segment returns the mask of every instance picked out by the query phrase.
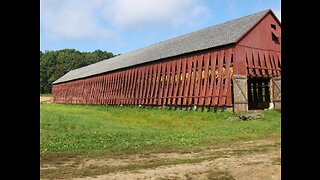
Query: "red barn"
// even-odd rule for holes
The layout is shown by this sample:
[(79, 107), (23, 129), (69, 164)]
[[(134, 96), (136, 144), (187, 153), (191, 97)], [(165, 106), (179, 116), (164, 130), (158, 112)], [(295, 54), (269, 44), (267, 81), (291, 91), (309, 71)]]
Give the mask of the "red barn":
[(281, 108), (281, 25), (279, 21), (271, 10), (266, 10), (240, 18), (184, 35), (118, 56), (81, 68), (69, 72), (54, 82), (52, 89), (53, 101), (58, 103), (79, 104), (101, 104), (167, 106), (233, 107), (234, 111), (247, 111), (251, 109)]

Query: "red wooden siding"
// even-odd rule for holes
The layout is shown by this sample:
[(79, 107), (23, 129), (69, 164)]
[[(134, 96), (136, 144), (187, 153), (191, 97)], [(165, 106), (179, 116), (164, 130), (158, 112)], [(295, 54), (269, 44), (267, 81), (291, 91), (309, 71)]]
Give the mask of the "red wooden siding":
[[(261, 21), (251, 30), (245, 36), (240, 39), (235, 48), (235, 69), (234, 73), (241, 75), (246, 75), (250, 77), (270, 77), (281, 76), (281, 46), (280, 48), (281, 40), (281, 26), (274, 18), (271, 14), (269, 14)], [(279, 43), (274, 41), (272, 38), (272, 32), (280, 36)], [(275, 24), (276, 29), (271, 28)]]
[[(53, 85), (52, 92), (54, 102), (73, 104), (94, 104), (141, 105), (172, 106), (188, 105), (211, 106), (232, 106), (231, 83), (231, 74), (233, 51), (231, 47), (217, 50), (209, 50), (146, 64), (128, 68), (88, 78)], [(276, 66), (279, 62), (277, 54), (266, 54), (266, 58), (269, 62), (270, 66)], [(270, 71), (274, 74), (278, 71)]]

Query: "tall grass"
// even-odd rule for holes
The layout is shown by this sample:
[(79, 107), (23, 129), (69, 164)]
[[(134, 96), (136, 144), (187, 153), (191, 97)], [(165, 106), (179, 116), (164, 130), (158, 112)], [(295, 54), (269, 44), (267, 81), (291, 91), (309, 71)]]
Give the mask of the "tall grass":
[(134, 150), (147, 150), (163, 148), (186, 147), (184, 146), (192, 147), (209, 143), (221, 143), (245, 139), (252, 139), (264, 137), (280, 137), (280, 113), (272, 110), (263, 112), (264, 116), (261, 120), (244, 121), (232, 120), (235, 114), (231, 112), (207, 112), (176, 110), (159, 109), (155, 108), (123, 107), (80, 105), (46, 104), (40, 106), (40, 153), (43, 155), (47, 153), (83, 153), (81, 154), (108, 152), (122, 152)]

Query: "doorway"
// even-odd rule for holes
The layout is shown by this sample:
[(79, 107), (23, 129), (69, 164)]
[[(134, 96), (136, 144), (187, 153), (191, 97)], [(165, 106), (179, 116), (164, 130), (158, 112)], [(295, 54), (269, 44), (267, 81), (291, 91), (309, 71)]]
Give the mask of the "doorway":
[(249, 110), (253, 110), (268, 109), (270, 105), (270, 78), (254, 77), (248, 77), (248, 84), (247, 82), (248, 88), (248, 108)]

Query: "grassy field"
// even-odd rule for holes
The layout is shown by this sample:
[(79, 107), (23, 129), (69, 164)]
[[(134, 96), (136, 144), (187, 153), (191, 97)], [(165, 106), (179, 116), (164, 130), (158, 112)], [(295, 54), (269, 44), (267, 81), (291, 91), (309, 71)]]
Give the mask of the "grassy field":
[(40, 94), (40, 97), (51, 97), (53, 96), (49, 93), (44, 93), (46, 94)]
[(243, 121), (235, 120), (236, 115), (232, 112), (206, 112), (162, 109), (156, 108), (121, 107), (82, 105), (40, 104), (40, 154), (41, 158), (63, 154), (78, 154), (90, 156), (96, 156), (102, 153), (124, 153), (142, 151), (161, 151), (186, 147), (190, 148), (194, 148), (202, 146), (245, 140), (273, 137), (279, 138), (281, 127), (280, 123), (281, 113), (273, 110), (263, 111), (264, 116), (261, 120)]

